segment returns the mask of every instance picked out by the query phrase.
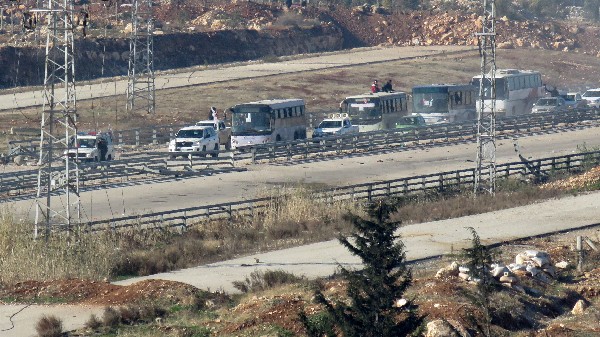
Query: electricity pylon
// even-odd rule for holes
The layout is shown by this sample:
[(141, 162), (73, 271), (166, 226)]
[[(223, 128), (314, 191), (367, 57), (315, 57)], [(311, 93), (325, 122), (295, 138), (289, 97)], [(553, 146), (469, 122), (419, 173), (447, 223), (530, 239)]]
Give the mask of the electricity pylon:
[(479, 90), (477, 128), (477, 152), (474, 188), (475, 195), (485, 192), (491, 194), (495, 194), (496, 176), (496, 142), (495, 137), (496, 129), (496, 85), (495, 81), (496, 63), (495, 0), (483, 0), (483, 7), (484, 11), (482, 19), (482, 31), (476, 34), (478, 41), (481, 59), (481, 78), (479, 84)]
[(152, 9), (152, 0), (133, 0), (132, 6), (129, 63), (127, 97), (127, 112), (131, 114), (136, 111), (144, 111), (147, 113), (155, 113), (155, 83), (154, 66), (153, 37), (154, 23)]
[[(35, 237), (39, 234), (40, 226), (45, 225), (45, 237), (48, 238), (52, 227), (65, 227), (69, 230), (74, 220), (72, 214), (74, 209), (77, 215), (77, 223), (80, 219), (79, 174), (77, 162), (69, 160), (67, 153), (76, 134), (76, 113), (75, 75), (73, 24), (74, 5), (73, 0), (46, 0), (45, 7), (32, 10), (35, 14), (41, 14), (45, 17), (46, 33), (46, 47), (44, 89), (44, 101), (42, 111), (36, 208), (35, 225)], [(51, 203), (53, 195), (60, 198), (60, 204), (55, 207)]]

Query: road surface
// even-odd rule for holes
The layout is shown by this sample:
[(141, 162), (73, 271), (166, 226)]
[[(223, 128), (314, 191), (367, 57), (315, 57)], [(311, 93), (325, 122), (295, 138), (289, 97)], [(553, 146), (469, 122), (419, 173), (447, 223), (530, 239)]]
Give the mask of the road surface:
[[(306, 162), (296, 161), (254, 165), (247, 165), (247, 171), (159, 182), (146, 181), (118, 187), (92, 190), (81, 193), (82, 217), (83, 221), (105, 219), (124, 215), (142, 214), (152, 211), (162, 211), (249, 199), (266, 195), (274, 186), (289, 185), (301, 183), (323, 185), (332, 187), (393, 179), (460, 169), (473, 168), (476, 155), (476, 143), (469, 143), (431, 148), (411, 149), (385, 153), (370, 153), (349, 155), (342, 158), (324, 158)], [(600, 145), (599, 128), (588, 128), (577, 131), (550, 133), (520, 138), (517, 141), (524, 156), (536, 158), (556, 156), (575, 153), (577, 146), (585, 143), (590, 148)], [(519, 161), (514, 149), (513, 141), (509, 139), (497, 140), (497, 164)], [(17, 214), (33, 218), (35, 200), (29, 199), (9, 203)], [(63, 205), (65, 201), (57, 197), (52, 200), (52, 205)]]

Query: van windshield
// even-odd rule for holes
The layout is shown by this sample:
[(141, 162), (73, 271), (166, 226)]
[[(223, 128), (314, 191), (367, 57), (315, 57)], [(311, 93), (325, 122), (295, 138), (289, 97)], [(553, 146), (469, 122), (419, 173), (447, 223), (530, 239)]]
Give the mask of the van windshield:
[(338, 128), (342, 127), (342, 121), (322, 121), (319, 126), (319, 128)]

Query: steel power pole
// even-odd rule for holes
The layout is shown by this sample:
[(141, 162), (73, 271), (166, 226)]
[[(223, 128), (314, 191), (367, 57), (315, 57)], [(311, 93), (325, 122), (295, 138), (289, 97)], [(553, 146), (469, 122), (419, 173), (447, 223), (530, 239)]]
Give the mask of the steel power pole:
[(152, 0), (133, 0), (132, 4), (130, 46), (127, 97), (127, 111), (129, 115), (137, 111), (144, 111), (147, 113), (155, 113), (155, 83), (154, 66), (153, 37), (154, 23), (152, 9)]
[[(73, 23), (74, 5), (73, 0), (47, 0), (43, 8), (31, 10), (36, 14), (45, 17), (45, 25), (47, 29), (44, 87), (44, 99), (41, 122), (41, 127), (35, 225), (35, 237), (39, 235), (40, 227), (44, 225), (47, 240), (53, 227), (62, 227), (69, 230), (73, 222), (73, 210), (77, 213), (77, 223), (80, 217), (79, 182), (78, 163), (70, 161), (66, 151), (72, 146), (70, 140), (76, 135), (76, 109)], [(52, 203), (53, 198), (59, 199), (58, 206), (54, 207)]]
[(496, 85), (495, 81), (496, 63), (495, 0), (483, 0), (483, 7), (484, 11), (482, 19), (482, 31), (475, 34), (478, 38), (481, 60), (481, 79), (479, 85), (478, 114), (477, 123), (477, 145), (476, 170), (474, 184), (474, 191), (475, 195), (482, 193), (494, 194), (496, 185), (496, 142), (495, 137), (496, 129)]

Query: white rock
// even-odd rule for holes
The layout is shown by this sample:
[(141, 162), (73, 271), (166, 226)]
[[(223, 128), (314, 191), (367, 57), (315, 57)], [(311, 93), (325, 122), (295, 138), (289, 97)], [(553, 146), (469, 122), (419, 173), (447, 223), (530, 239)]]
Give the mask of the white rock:
[(455, 330), (447, 321), (443, 320), (435, 320), (427, 323), (427, 330), (425, 336), (428, 337), (459, 337), (458, 333)]
[(519, 280), (515, 277), (514, 276), (502, 275), (499, 280), (500, 282), (505, 283), (511, 283), (511, 284), (519, 282), (517, 281)]
[(461, 266), (459, 268), (459, 272), (462, 273), (467, 273), (471, 270), (467, 267)]
[(557, 268), (562, 269), (566, 269), (569, 265), (569, 263), (565, 261), (562, 261), (555, 264), (556, 269)]
[(467, 280), (471, 277), (466, 273), (464, 273), (460, 272), (458, 276), (463, 279), (466, 280)]
[(583, 313), (588, 306), (586, 302), (583, 300), (578, 300), (574, 306), (571, 312), (574, 315), (579, 315)]
[(516, 255), (515, 260), (516, 264), (521, 265), (522, 265), (526, 264), (526, 260), (527, 262), (530, 258), (526, 255), (524, 253), (520, 253)]

